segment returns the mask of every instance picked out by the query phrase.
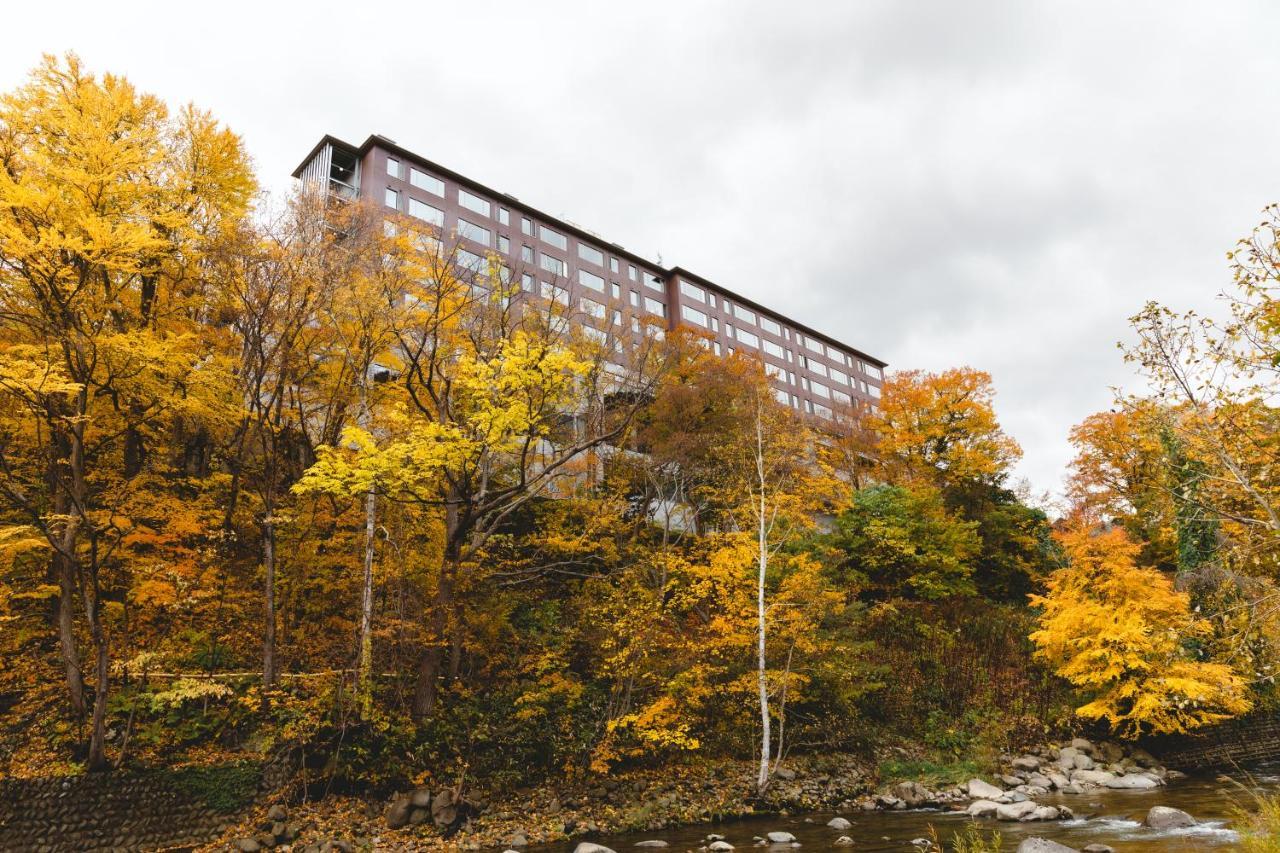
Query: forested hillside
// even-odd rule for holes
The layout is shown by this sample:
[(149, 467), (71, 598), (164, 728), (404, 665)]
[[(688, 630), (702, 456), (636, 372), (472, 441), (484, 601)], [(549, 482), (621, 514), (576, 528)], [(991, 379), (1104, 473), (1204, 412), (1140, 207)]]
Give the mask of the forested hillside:
[(1053, 518), (1010, 478), (1022, 450), (997, 422), (991, 377), (972, 367), (892, 373), (878, 409), (847, 409), (836, 424), (811, 422), (774, 399), (761, 364), (747, 355), (713, 356), (696, 335), (651, 327), (634, 348), (565, 321), (569, 307), (519, 294), (520, 271), (463, 257), (452, 235), (302, 192), (276, 206), (259, 197), (250, 154), (232, 130), (196, 107), (173, 108), (71, 58), (49, 60), (0, 105), (0, 774), (20, 776), (256, 759), (298, 746), (325, 758), (317, 773), (346, 786), (473, 775), (497, 784), (666, 763), (763, 758), (757, 784), (766, 786), (780, 756), (839, 751), (875, 754), (896, 745), (921, 763), (978, 762), (1053, 730), (1094, 723), (1124, 736), (1195, 728), (1269, 701), (1276, 657), (1277, 428), (1274, 406), (1277, 244), (1274, 218), (1236, 253), (1238, 298), (1227, 326), (1204, 326), (1154, 306), (1135, 319), (1141, 343), (1129, 353), (1156, 390), (1081, 423), (1069, 499)]

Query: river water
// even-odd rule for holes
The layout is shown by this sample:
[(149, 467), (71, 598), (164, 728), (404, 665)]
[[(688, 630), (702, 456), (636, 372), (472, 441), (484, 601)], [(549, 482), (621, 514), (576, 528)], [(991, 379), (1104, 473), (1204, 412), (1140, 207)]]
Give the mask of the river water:
[[(1191, 851), (1236, 849), (1236, 837), (1230, 826), (1234, 806), (1247, 804), (1250, 795), (1229, 782), (1228, 777), (1215, 774), (1178, 780), (1165, 787), (1146, 791), (1101, 791), (1078, 795), (1047, 795), (1036, 798), (1040, 803), (1069, 805), (1077, 817), (1071, 821), (1015, 823), (980, 820), (976, 823), (985, 831), (1000, 830), (1004, 850), (1013, 851), (1021, 840), (1031, 836), (1045, 837), (1077, 849), (1096, 842), (1111, 845), (1117, 851)], [(774, 830), (791, 832), (803, 846), (797, 853), (810, 850), (861, 853), (865, 851), (911, 851), (911, 840), (927, 836), (932, 825), (944, 841), (970, 821), (965, 815), (939, 811), (919, 810), (895, 812), (843, 813), (854, 825), (851, 830), (837, 831), (825, 826), (834, 813), (746, 819), (646, 833), (587, 838), (622, 853), (632, 853), (635, 842), (651, 838), (668, 841), (670, 853), (681, 853), (702, 846), (707, 833), (721, 834), (742, 853), (752, 850), (753, 838)], [(1159, 832), (1141, 826), (1147, 811), (1157, 804), (1185, 810), (1200, 821), (1197, 827)], [(1248, 774), (1232, 774), (1231, 778), (1270, 791), (1280, 790), (1280, 764), (1255, 768)], [(564, 853), (571, 845), (542, 845), (530, 848), (530, 853)], [(833, 842), (843, 834), (856, 842), (851, 846), (836, 846)], [(636, 853), (660, 853), (641, 849)]]

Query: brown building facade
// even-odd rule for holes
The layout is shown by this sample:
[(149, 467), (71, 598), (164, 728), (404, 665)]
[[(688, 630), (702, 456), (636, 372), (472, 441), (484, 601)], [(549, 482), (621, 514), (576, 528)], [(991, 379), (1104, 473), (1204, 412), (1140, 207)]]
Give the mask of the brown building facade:
[(581, 228), (412, 153), (384, 137), (373, 135), (357, 146), (325, 135), (293, 173), (294, 177), (318, 185), (343, 198), (360, 198), (424, 221), (457, 238), (461, 256), (478, 259), (495, 252), (521, 274), (523, 290), (570, 305), (578, 322), (601, 330), (657, 322), (672, 330), (682, 325), (705, 333), (717, 354), (743, 350), (762, 357), (778, 400), (815, 417), (829, 419), (852, 406), (877, 406), (886, 362), (808, 327), (679, 266), (665, 268)]

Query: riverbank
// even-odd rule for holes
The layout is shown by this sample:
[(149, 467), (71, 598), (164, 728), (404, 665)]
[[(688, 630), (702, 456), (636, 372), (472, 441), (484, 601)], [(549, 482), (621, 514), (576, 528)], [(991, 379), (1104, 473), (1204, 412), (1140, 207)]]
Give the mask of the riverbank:
[[(785, 821), (804, 820), (797, 815), (840, 817), (835, 825), (863, 823), (871, 813), (932, 811), (936, 818), (975, 818), (994, 831), (1033, 822), (1039, 827), (1051, 827), (1080, 819), (1075, 810), (1095, 811), (1094, 802), (1118, 792), (1154, 793), (1181, 774), (1163, 769), (1153, 756), (1131, 747), (1078, 739), (1003, 757), (995, 771), (961, 779), (973, 766), (960, 762), (945, 772), (914, 779), (894, 778), (886, 773), (921, 763), (846, 756), (809, 756), (791, 759), (779, 768), (764, 798), (755, 796), (753, 763), (724, 761), (630, 772), (501, 792), (413, 789), (387, 799), (338, 796), (287, 806), (282, 803), (260, 804), (207, 849), (255, 850), (288, 843), (294, 849), (369, 849), (388, 850), (526, 848), (579, 838), (629, 837), (638, 833), (687, 835), (690, 827), (769, 816)], [(904, 822), (919, 829), (920, 821)]]

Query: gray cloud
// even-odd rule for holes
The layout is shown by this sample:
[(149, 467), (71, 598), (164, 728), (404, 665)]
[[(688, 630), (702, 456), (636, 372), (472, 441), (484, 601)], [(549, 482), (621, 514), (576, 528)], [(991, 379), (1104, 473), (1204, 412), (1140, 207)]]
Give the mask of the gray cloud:
[(1055, 489), (1068, 456), (1067, 429), (1111, 401), (1110, 386), (1135, 384), (1113, 344), (1127, 335), (1126, 318), (1150, 298), (1204, 310), (1229, 281), (1222, 255), (1280, 192), (1280, 128), (1269, 95), (1280, 68), (1280, 7), (1267, 3), (816, 2), (783, 4), (724, 2), (381, 4), (220, 4), (215, 15), (154, 3), (24, 5), (9, 11), (8, 25), (30, 45), (0, 54), (0, 89), (13, 88), (43, 52), (78, 51), (94, 68), (118, 71), (174, 103), (195, 100), (244, 134), (267, 187), (285, 190), (290, 169), (324, 131), (358, 141), (373, 131), (645, 253), (683, 264), (769, 305), (786, 300), (796, 318), (907, 368), (971, 364), (994, 374), (1001, 418), (1027, 451), (1021, 470), (1038, 488)]

